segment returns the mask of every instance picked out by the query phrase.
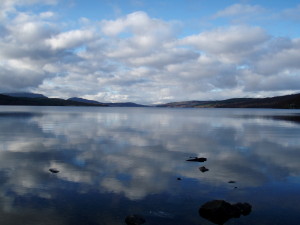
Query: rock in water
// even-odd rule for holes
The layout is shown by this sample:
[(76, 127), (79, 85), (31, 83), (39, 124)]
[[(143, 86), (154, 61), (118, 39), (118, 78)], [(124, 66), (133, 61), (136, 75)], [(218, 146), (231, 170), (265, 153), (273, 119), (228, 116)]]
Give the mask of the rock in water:
[(199, 215), (215, 224), (222, 225), (230, 219), (233, 218), (238, 218), (242, 215), (246, 215), (250, 214), (252, 208), (250, 204), (246, 203), (241, 203), (231, 204), (223, 200), (214, 200), (206, 203), (200, 207), (199, 211)]
[(201, 157), (196, 157), (188, 159), (185, 161), (199, 162), (203, 162), (207, 161), (207, 158)]
[(125, 218), (125, 223), (128, 225), (140, 225), (145, 223), (146, 222), (144, 218), (138, 215), (130, 215)]
[(59, 171), (59, 170), (55, 168), (51, 168), (48, 170), (52, 173), (58, 173)]
[(200, 167), (199, 166), (199, 170), (204, 173), (205, 172), (209, 171), (209, 169), (208, 169), (204, 166)]

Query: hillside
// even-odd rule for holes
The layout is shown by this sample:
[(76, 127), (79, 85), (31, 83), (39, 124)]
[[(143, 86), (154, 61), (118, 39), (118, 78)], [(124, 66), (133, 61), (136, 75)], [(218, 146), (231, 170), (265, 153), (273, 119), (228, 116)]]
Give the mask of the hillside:
[[(300, 92), (299, 94), (287, 95), (268, 98), (234, 98), (225, 100), (213, 101), (188, 101), (174, 102), (158, 105), (155, 107), (163, 107), (186, 108), (270, 108), (293, 109), (300, 109)], [(98, 106), (121, 107), (147, 107), (146, 105), (142, 105), (131, 102), (117, 103), (103, 103), (92, 100), (74, 97), (67, 100), (62, 99), (58, 98), (49, 98), (43, 95), (30, 93), (10, 93), (10, 95), (15, 94), (24, 97), (15, 97), (7, 95), (0, 94), (0, 105), (21, 105), (44, 106)]]
[(90, 100), (82, 98), (77, 97), (73, 97), (68, 99), (69, 101), (73, 101), (82, 103), (93, 104), (105, 104), (94, 100)]
[(115, 107), (147, 107), (149, 106), (134, 103), (132, 102), (121, 102), (119, 103), (104, 103), (107, 104), (108, 106)]
[(146, 105), (142, 105), (131, 102), (127, 102), (111, 103), (101, 103), (97, 101), (93, 100), (83, 99), (85, 98), (72, 97), (74, 98), (70, 98), (67, 100), (72, 100), (72, 101), (88, 103), (93, 104), (104, 104), (111, 107), (147, 107)]
[(3, 95), (14, 97), (18, 97), (33, 98), (47, 98), (47, 97), (41, 94), (32, 93), (28, 92), (16, 92), (14, 93), (0, 93)]
[(0, 105), (22, 105), (41, 106), (108, 106), (105, 104), (91, 104), (87, 103), (79, 102), (57, 98), (37, 98), (17, 97), (13, 97), (1, 94), (0, 95)]
[(173, 102), (165, 104), (157, 105), (157, 107), (168, 107), (191, 108), (278, 108), (287, 109), (291, 108), (300, 109), (300, 94), (294, 94), (292, 95), (280, 96), (268, 98), (236, 98), (224, 100), (216, 101), (189, 101)]

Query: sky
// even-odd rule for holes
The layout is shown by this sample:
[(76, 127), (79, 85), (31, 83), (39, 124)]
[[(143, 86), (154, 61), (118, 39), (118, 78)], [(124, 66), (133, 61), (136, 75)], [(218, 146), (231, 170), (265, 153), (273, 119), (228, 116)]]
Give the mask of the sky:
[(80, 97), (103, 102), (134, 102), (144, 104), (154, 104), (190, 100), (218, 100), (243, 97), (268, 97), (296, 93), (300, 93), (300, 0), (279, 1), (259, 0), (222, 1), (213, 0), (0, 0), (0, 93), (11, 92), (32, 92), (60, 98)]

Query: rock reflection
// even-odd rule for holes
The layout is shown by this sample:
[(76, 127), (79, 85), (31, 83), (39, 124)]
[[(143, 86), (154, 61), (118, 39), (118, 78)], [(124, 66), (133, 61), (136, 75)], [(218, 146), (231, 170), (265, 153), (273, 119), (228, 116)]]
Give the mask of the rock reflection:
[(193, 157), (191, 158), (186, 160), (186, 161), (197, 162), (203, 162), (207, 161), (207, 158), (203, 157)]
[(205, 172), (209, 171), (209, 169), (204, 166), (200, 166), (202, 167), (199, 167), (199, 170), (204, 173)]
[(199, 214), (204, 218), (210, 221), (215, 224), (222, 225), (232, 218), (238, 218), (242, 215), (245, 216), (250, 214), (252, 210), (252, 206), (248, 203), (241, 203), (231, 204), (223, 200), (214, 200), (206, 203), (199, 208)]
[(51, 168), (48, 170), (52, 173), (59, 173), (59, 170), (55, 168)]

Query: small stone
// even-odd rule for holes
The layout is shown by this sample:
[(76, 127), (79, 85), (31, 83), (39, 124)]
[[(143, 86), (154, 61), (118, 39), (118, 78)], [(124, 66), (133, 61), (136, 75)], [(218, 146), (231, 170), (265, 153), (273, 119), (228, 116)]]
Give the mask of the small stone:
[(199, 166), (199, 170), (204, 173), (205, 172), (209, 171), (209, 169), (208, 169), (204, 166), (200, 167)]
[(203, 162), (207, 161), (207, 158), (203, 157), (195, 157), (185, 160), (188, 161), (199, 162)]
[(58, 173), (59, 171), (59, 170), (55, 168), (51, 168), (48, 170), (52, 173)]
[(178, 177), (177, 180), (182, 180), (182, 178)]

